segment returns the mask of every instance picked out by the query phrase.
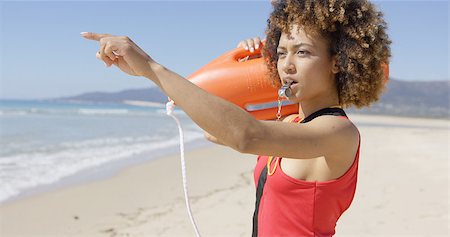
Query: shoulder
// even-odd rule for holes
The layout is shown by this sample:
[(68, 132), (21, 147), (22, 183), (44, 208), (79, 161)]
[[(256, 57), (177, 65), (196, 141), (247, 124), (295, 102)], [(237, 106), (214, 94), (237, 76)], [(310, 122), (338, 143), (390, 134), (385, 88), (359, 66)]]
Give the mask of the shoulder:
[(351, 120), (346, 117), (342, 116), (327, 115), (323, 115), (314, 119), (307, 123), (310, 125), (316, 127), (321, 127), (323, 128), (335, 130), (343, 132), (343, 131), (352, 132), (356, 132), (358, 131), (356, 127), (352, 122)]
[[(330, 156), (339, 157), (346, 156), (348, 151), (358, 146), (359, 134), (357, 129), (350, 120), (342, 117), (328, 115), (324, 115), (316, 118), (306, 123), (296, 123), (269, 121), (257, 121), (244, 132), (245, 134), (240, 151), (244, 153), (261, 154), (285, 157), (287, 158), (306, 159), (322, 156)], [(282, 121), (289, 121), (298, 115), (286, 116)]]
[(327, 145), (330, 147), (329, 151), (333, 151), (333, 154), (339, 154), (346, 153), (350, 150), (354, 150), (358, 146), (360, 137), (359, 129), (353, 124), (351, 120), (345, 117), (328, 115), (324, 115), (326, 116), (321, 116), (313, 120), (308, 123), (310, 127), (316, 131), (317, 133), (322, 134), (321, 138), (325, 140)]

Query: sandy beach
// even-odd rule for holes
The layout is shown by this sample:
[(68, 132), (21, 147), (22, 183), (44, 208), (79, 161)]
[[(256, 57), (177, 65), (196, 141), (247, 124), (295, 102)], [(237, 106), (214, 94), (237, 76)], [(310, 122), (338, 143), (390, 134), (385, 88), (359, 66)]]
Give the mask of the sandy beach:
[[(350, 114), (349, 118), (358, 126), (362, 138), (357, 191), (352, 205), (337, 223), (336, 236), (448, 236), (450, 231), (448, 215), (449, 211), (449, 147), (449, 120), (426, 119)], [(0, 237), (11, 237), (46, 236), (50, 237), (75, 236), (81, 237), (108, 236), (195, 236), (186, 211), (183, 193), (179, 153), (137, 165), (125, 168), (108, 178), (81, 183), (34, 195), (0, 205)], [(202, 236), (250, 236), (255, 195), (252, 173), (256, 159), (255, 155), (241, 154), (226, 147), (213, 144), (207, 147), (189, 151), (186, 155), (189, 191), (192, 204), (192, 209)]]

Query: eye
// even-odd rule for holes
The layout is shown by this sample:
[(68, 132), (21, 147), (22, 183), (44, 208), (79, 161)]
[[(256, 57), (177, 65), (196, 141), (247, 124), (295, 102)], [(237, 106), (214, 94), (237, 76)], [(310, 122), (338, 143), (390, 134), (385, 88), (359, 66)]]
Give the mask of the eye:
[(286, 53), (284, 52), (277, 52), (277, 56), (280, 57), (285, 56)]
[(300, 50), (296, 53), (300, 55), (308, 55), (311, 53), (308, 51), (304, 50)]

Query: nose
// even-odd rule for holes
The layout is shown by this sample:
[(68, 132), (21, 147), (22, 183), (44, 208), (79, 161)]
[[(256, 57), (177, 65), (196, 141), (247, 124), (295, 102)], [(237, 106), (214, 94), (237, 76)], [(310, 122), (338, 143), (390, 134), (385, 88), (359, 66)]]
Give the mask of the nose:
[(286, 57), (282, 66), (283, 67), (283, 71), (287, 74), (295, 74), (296, 72), (296, 68), (294, 64), (290, 58), (291, 57)]

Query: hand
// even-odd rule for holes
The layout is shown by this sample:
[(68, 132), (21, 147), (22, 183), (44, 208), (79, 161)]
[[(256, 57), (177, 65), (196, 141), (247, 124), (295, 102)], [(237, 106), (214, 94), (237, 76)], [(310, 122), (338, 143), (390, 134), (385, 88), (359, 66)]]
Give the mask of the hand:
[(255, 49), (259, 49), (262, 45), (263, 43), (259, 37), (256, 37), (241, 41), (237, 46), (237, 47), (241, 47), (245, 49), (246, 50), (248, 50), (253, 53)]
[(87, 39), (99, 41), (100, 45), (100, 49), (96, 55), (97, 58), (104, 61), (107, 67), (109, 67), (114, 64), (124, 72), (130, 75), (137, 76), (146, 76), (151, 75), (152, 72), (150, 66), (153, 61), (149, 55), (148, 55), (129, 38), (126, 36), (115, 36), (108, 34), (100, 34), (89, 32), (84, 32), (80, 35)]

